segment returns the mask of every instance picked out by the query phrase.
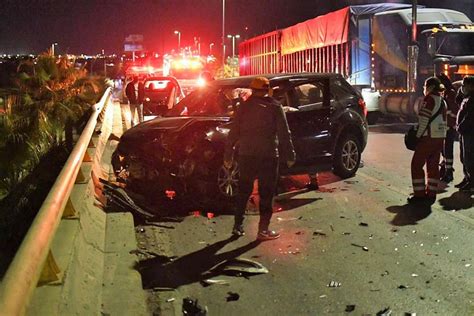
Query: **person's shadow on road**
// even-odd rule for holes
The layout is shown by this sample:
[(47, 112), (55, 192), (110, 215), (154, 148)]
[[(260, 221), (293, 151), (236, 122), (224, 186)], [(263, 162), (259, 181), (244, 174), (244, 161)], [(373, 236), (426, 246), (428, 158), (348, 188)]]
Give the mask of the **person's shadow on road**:
[(463, 192), (455, 192), (449, 197), (443, 198), (439, 200), (440, 205), (444, 208), (442, 209), (448, 211), (457, 210), (455, 211), (461, 210), (468, 209), (474, 206), (474, 200), (470, 195)]
[(236, 240), (235, 236), (219, 241), (211, 245), (197, 251), (178, 258), (174, 260), (165, 256), (161, 256), (145, 260), (138, 262), (135, 268), (140, 272), (144, 289), (159, 288), (170, 288), (175, 289), (181, 286), (205, 280), (221, 274), (219, 271), (208, 271), (212, 268), (223, 261), (236, 258), (259, 245), (261, 242), (257, 240), (251, 242), (243, 246), (227, 252), (217, 254), (217, 252), (229, 243)]
[(426, 218), (431, 214), (432, 210), (430, 205), (416, 205), (407, 204), (399, 206), (391, 206), (387, 208), (388, 211), (397, 215), (392, 219), (391, 224), (397, 226), (417, 225), (418, 221), (420, 221)]

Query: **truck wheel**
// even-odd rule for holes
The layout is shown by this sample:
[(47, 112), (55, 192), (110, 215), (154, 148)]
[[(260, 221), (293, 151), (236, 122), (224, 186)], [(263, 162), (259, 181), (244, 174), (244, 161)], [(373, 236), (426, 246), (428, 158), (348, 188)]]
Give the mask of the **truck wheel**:
[(349, 133), (344, 133), (340, 138), (336, 146), (334, 160), (334, 173), (338, 176), (344, 179), (354, 176), (358, 169), (360, 164), (361, 158), (361, 147), (360, 142), (356, 136)]

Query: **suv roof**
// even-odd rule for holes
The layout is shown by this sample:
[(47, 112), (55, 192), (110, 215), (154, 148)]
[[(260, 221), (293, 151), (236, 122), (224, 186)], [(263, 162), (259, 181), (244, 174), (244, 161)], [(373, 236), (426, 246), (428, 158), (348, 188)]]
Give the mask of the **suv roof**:
[(270, 81), (271, 85), (276, 85), (280, 82), (292, 79), (323, 79), (338, 78), (342, 78), (341, 74), (329, 73), (309, 73), (305, 72), (303, 73), (290, 73), (268, 74), (256, 75), (237, 77), (225, 79), (220, 79), (216, 80), (211, 83), (212, 85), (221, 86), (238, 86), (236, 85), (245, 86), (249, 86), (252, 80), (257, 77), (267, 77)]

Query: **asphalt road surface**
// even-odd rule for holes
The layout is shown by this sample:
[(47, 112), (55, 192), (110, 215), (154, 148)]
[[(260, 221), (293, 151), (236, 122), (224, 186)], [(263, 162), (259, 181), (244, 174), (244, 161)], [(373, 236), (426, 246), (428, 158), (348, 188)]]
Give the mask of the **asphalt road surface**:
[[(431, 209), (418, 209), (405, 205), (406, 198), (410, 191), (410, 166), (411, 152), (404, 149), (402, 133), (407, 127), (400, 124), (371, 127), (368, 146), (363, 156), (364, 166), (355, 177), (344, 181), (329, 173), (319, 175), (321, 187), (318, 191), (305, 191), (280, 197), (276, 202), (272, 228), (282, 233), (281, 239), (259, 243), (255, 241), (258, 216), (249, 215), (245, 223), (247, 235), (237, 240), (229, 239), (233, 218), (228, 215), (197, 213), (186, 217), (179, 223), (171, 221), (137, 226), (138, 247), (149, 252), (139, 256), (138, 268), (142, 275), (144, 289), (148, 289), (150, 313), (162, 315), (181, 315), (182, 298), (187, 297), (197, 299), (200, 305), (208, 307), (208, 315), (374, 315), (388, 307), (396, 316), (411, 312), (420, 315), (474, 315), (474, 210), (472, 197), (448, 187)], [(220, 275), (207, 272), (217, 263), (237, 257), (248, 258), (259, 262), (269, 269), (269, 273), (246, 277)], [(305, 180), (305, 176), (284, 179), (286, 186), (301, 187)], [(204, 286), (200, 282), (209, 278), (224, 280), (229, 284)], [(456, 157), (456, 183), (461, 180), (460, 163)], [(327, 287), (333, 281), (341, 284), (336, 287)], [(234, 300), (228, 301), (230, 291), (232, 296)]]

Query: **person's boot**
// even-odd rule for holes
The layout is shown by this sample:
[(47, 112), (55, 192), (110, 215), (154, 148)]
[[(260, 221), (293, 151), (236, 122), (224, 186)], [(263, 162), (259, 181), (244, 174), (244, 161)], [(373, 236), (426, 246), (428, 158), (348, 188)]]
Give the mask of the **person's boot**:
[(236, 215), (234, 221), (234, 225), (232, 231), (232, 235), (236, 237), (240, 237), (245, 235), (245, 232), (243, 226), (244, 217), (242, 216), (240, 216)]
[(414, 205), (415, 204), (427, 204), (429, 202), (427, 198), (427, 196), (418, 196), (412, 195), (407, 198), (407, 203), (410, 204)]
[(257, 239), (257, 240), (261, 241), (272, 240), (279, 238), (281, 236), (278, 232), (270, 230), (266, 229), (268, 230), (263, 230), (258, 232)]
[(310, 180), (309, 181), (305, 186), (306, 189), (312, 191), (318, 190), (319, 189), (319, 185), (317, 177), (317, 174), (310, 174), (309, 177)]
[(454, 180), (453, 175), (453, 170), (451, 169), (447, 169), (444, 173), (440, 180), (443, 182), (448, 184)]
[(233, 236), (240, 237), (245, 235), (245, 231), (244, 230), (243, 225), (239, 224), (241, 225), (236, 224), (233, 228), (232, 233)]

